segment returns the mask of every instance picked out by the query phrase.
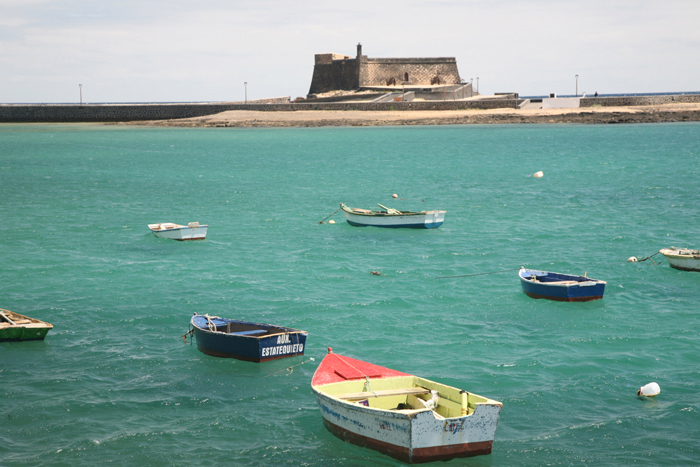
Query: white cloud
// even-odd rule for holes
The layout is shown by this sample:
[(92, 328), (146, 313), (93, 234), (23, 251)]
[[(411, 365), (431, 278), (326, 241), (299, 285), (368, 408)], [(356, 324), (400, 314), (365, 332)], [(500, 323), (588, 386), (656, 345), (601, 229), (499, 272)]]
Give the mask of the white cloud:
[(525, 95), (574, 93), (574, 75), (579, 74), (579, 91), (620, 92), (698, 91), (700, 66), (694, 58), (700, 44), (700, 32), (694, 21), (700, 12), (700, 3), (672, 0), (663, 4), (649, 1), (463, 1), (418, 2), (413, 0), (372, 2), (361, 0), (344, 6), (311, 0), (299, 5), (280, 1), (210, 1), (200, 4), (180, 0), (124, 1), (0, 0), (0, 102), (76, 102), (80, 82), (85, 100), (89, 102), (126, 102), (243, 100), (243, 81), (248, 81), (248, 98), (288, 95), (296, 97), (308, 92), (315, 53), (335, 52), (354, 55), (357, 42), (363, 42), (363, 52), (371, 57), (456, 56), (461, 75), (466, 79), (480, 77), (480, 92), (515, 91)]

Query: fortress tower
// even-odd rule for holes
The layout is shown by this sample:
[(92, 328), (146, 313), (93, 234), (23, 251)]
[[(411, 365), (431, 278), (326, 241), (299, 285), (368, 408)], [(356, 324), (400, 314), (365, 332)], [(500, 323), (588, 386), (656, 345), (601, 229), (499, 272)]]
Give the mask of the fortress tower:
[(458, 71), (455, 57), (427, 58), (369, 58), (362, 54), (362, 45), (358, 43), (356, 57), (331, 53), (315, 55), (315, 65), (309, 95), (337, 90), (355, 90), (377, 86), (426, 85), (457, 84), (461, 82)]

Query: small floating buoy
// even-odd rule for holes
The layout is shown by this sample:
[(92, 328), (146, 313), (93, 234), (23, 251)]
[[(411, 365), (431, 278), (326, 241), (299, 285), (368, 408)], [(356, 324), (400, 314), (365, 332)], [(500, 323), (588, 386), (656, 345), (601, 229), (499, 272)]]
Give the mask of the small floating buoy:
[(533, 174), (534, 179), (535, 178), (539, 178), (543, 177), (543, 172), (541, 171), (539, 171)]
[(633, 257), (628, 258), (627, 261), (628, 262), (638, 262), (638, 259), (637, 258), (633, 256)]
[(650, 397), (654, 397), (660, 393), (660, 389), (659, 385), (655, 382), (651, 382), (646, 385), (641, 387), (637, 392), (637, 396)]
[(381, 275), (381, 273), (377, 271), (371, 271), (371, 274), (375, 275), (379, 275), (377, 276)]
[(331, 220), (327, 223), (331, 224), (335, 224), (335, 221), (333, 220)]
[(393, 198), (398, 198), (398, 195), (397, 194), (393, 194), (392, 197)]

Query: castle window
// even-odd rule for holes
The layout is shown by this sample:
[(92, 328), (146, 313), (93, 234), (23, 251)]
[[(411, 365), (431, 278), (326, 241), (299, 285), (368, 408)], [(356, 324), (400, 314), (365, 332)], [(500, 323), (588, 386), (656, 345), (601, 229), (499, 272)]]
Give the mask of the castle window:
[(404, 75), (404, 81), (408, 82), (409, 80), (409, 76), (407, 72)]

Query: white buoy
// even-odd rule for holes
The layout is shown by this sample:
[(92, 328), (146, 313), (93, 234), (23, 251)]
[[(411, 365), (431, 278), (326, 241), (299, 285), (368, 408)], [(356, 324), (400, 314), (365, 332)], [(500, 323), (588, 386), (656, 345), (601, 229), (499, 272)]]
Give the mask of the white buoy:
[(628, 258), (627, 261), (628, 262), (638, 262), (638, 259), (637, 258), (633, 256), (633, 257)]
[(651, 382), (646, 385), (641, 387), (637, 392), (638, 396), (650, 397), (654, 397), (660, 393), (660, 389), (659, 385), (655, 382)]
[(392, 197), (393, 198), (398, 198), (398, 195), (397, 194), (393, 194)]
[(539, 178), (543, 177), (543, 172), (541, 171), (539, 171), (535, 173), (534, 172), (533, 177), (538, 178)]
[(335, 221), (331, 219), (329, 222), (329, 224), (335, 224)]

